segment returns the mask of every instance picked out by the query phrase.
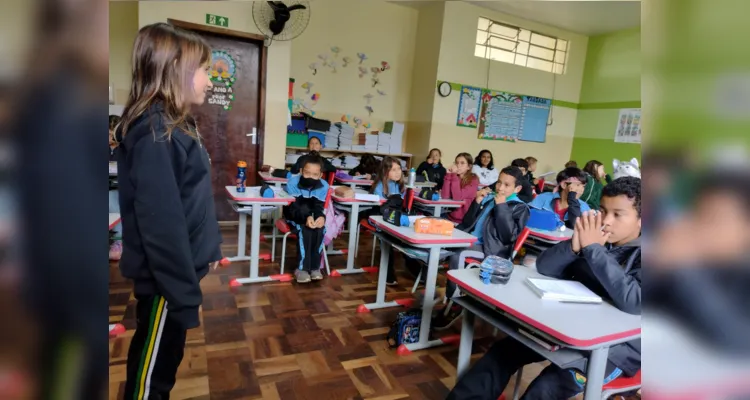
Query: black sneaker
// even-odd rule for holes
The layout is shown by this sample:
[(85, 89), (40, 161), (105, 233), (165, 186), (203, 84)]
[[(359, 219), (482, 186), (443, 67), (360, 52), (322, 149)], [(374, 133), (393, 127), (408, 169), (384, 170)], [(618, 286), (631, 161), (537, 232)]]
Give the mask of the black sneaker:
[(445, 314), (445, 310), (440, 310), (437, 316), (433, 318), (431, 326), (436, 331), (441, 331), (449, 328), (455, 324), (459, 320), (463, 313), (463, 308), (457, 305), (454, 305), (450, 307), (447, 315)]

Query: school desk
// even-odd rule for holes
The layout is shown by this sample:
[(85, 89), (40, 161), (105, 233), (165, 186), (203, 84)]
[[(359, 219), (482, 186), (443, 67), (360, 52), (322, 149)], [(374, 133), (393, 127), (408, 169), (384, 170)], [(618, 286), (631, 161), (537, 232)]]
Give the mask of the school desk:
[[(238, 255), (227, 258), (231, 261), (250, 261), (249, 278), (235, 278), (229, 285), (239, 285), (249, 283), (265, 282), (275, 280), (285, 281), (291, 279), (291, 275), (281, 274), (264, 277), (258, 277), (258, 266), (260, 258), (270, 259), (270, 254), (261, 255), (259, 251), (261, 210), (265, 207), (276, 207), (288, 205), (295, 199), (279, 187), (273, 188), (276, 195), (272, 198), (264, 198), (260, 196), (260, 186), (246, 187), (246, 191), (242, 193), (238, 192), (235, 186), (225, 186), (232, 209), (239, 213), (238, 244)], [(245, 254), (247, 214), (251, 215), (251, 246), (250, 257)]]
[(440, 254), (441, 248), (458, 248), (469, 247), (478, 240), (475, 236), (455, 229), (451, 236), (419, 233), (414, 232), (413, 226), (405, 227), (398, 227), (384, 221), (382, 216), (370, 216), (369, 221), (380, 230), (376, 233), (381, 241), (381, 254), (376, 301), (372, 303), (360, 305), (356, 311), (361, 312), (368, 312), (377, 309), (399, 306), (409, 306), (413, 303), (413, 299), (403, 299), (387, 302), (385, 301), (386, 281), (390, 252), (394, 243), (402, 243), (408, 246), (429, 251), (427, 274), (425, 284), (424, 302), (418, 343), (401, 344), (396, 352), (400, 355), (405, 355), (414, 351), (438, 346), (454, 342), (459, 339), (457, 335), (452, 335), (434, 340), (429, 340), (432, 312), (435, 301), (435, 293)]
[(566, 228), (563, 232), (558, 230), (553, 231), (545, 230), (534, 228), (529, 227), (530, 232), (530, 236), (539, 240), (543, 242), (551, 244), (555, 244), (572, 239), (573, 234), (574, 230)]
[(750, 391), (750, 363), (746, 357), (729, 353), (724, 353), (705, 344), (692, 333), (690, 329), (661, 312), (651, 311), (643, 319), (642, 324), (649, 334), (643, 339), (644, 352), (648, 355), (648, 373), (643, 376), (643, 385), (647, 386), (649, 399), (661, 400), (745, 398)]
[[(355, 268), (354, 263), (355, 263), (357, 242), (357, 226), (359, 223), (359, 212), (374, 207), (382, 205), (385, 201), (383, 198), (378, 201), (370, 201), (353, 198), (345, 198), (337, 197), (334, 192), (332, 199), (337, 209), (344, 211), (348, 213), (349, 231), (349, 236), (347, 256), (347, 265), (345, 269), (337, 269), (331, 272), (331, 276), (340, 276), (343, 274), (351, 274), (367, 272), (373, 272), (372, 268)], [(365, 190), (358, 188), (354, 189), (355, 193), (359, 193), (366, 194)]]
[[(115, 336), (125, 331), (124, 325), (117, 323), (115, 324), (109, 324), (109, 336)], [(119, 213), (109, 213), (109, 230), (112, 230), (116, 225), (120, 223), (121, 217)]]
[(338, 182), (351, 187), (352, 189), (356, 189), (358, 186), (362, 187), (371, 186), (374, 182), (373, 180), (361, 179), (343, 179), (337, 176), (335, 179)]
[(286, 178), (276, 177), (271, 174), (272, 173), (259, 171), (258, 174), (264, 183), (266, 183), (269, 185), (274, 186), (279, 188), (283, 185), (287, 183), (288, 179)]
[[(609, 347), (641, 337), (641, 319), (639, 315), (631, 315), (619, 310), (609, 303), (593, 304), (566, 303), (542, 300), (528, 286), (526, 278), (548, 278), (529, 268), (516, 265), (507, 284), (484, 284), (479, 278), (479, 268), (455, 270), (448, 271), (448, 278), (455, 283), (466, 296), (453, 299), (466, 310), (463, 318), (457, 369), (459, 379), (467, 369), (470, 360), (475, 316), (479, 317), (525, 345), (561, 368), (587, 368), (587, 382), (584, 400), (600, 400)], [(519, 332), (519, 326), (563, 348), (556, 351), (549, 351)]]
[(440, 217), (442, 213), (443, 208), (450, 209), (456, 208), (460, 208), (464, 204), (463, 201), (452, 200), (450, 199), (428, 200), (415, 196), (414, 199), (414, 205), (418, 208), (424, 211), (431, 212), (433, 216)]

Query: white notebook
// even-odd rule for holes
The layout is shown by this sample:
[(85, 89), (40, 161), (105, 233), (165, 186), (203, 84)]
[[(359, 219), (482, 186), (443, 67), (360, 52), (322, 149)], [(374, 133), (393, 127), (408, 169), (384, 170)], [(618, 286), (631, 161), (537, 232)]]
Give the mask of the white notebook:
[(527, 278), (526, 282), (533, 291), (541, 298), (545, 300), (553, 300), (563, 302), (590, 303), (601, 303), (602, 299), (580, 282), (563, 280), (549, 279)]
[(375, 194), (357, 193), (356, 192), (354, 198), (358, 200), (374, 202), (378, 202), (380, 199), (379, 195)]

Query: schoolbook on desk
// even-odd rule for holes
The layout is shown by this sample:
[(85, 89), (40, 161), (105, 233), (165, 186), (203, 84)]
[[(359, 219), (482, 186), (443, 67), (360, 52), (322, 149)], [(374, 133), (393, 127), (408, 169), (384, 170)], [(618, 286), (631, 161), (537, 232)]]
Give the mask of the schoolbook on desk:
[(526, 282), (531, 289), (542, 299), (547, 300), (553, 300), (561, 302), (590, 303), (601, 303), (602, 299), (581, 283), (576, 281), (572, 281), (549, 279), (527, 278)]

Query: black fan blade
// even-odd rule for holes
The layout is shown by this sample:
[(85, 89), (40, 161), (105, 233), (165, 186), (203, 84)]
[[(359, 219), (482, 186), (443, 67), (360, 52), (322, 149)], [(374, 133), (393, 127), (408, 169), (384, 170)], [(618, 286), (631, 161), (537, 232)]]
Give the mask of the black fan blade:
[(287, 8), (290, 12), (295, 10), (306, 9), (308, 8), (304, 5), (300, 4), (296, 4)]
[(277, 11), (285, 10), (287, 8), (285, 4), (283, 2), (279, 1), (267, 1), (267, 2), (272, 9), (276, 12)]

